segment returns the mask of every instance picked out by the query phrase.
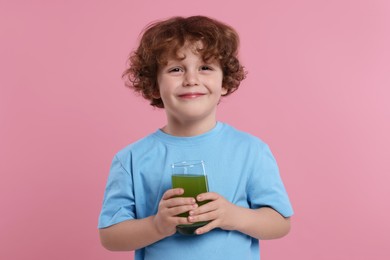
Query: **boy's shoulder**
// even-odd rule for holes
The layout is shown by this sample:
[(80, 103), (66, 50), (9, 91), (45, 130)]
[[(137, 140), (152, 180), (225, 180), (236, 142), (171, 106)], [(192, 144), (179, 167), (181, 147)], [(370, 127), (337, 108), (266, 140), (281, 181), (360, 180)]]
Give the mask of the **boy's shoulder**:
[[(209, 145), (216, 145), (215, 141), (216, 142), (233, 145), (239, 145), (240, 147), (247, 146), (245, 147), (259, 148), (261, 149), (267, 146), (267, 145), (262, 139), (257, 136), (246, 131), (241, 130), (233, 126), (226, 123), (219, 122), (218, 130), (215, 135), (211, 135), (209, 140), (207, 138)], [(117, 152), (116, 156), (120, 158), (125, 158), (133, 154), (145, 154), (151, 151), (156, 149), (159, 145), (164, 144), (164, 140), (161, 140), (161, 134), (159, 135), (158, 131), (150, 134), (129, 144), (122, 148)]]
[(129, 144), (120, 149), (117, 153), (116, 156), (121, 157), (126, 156), (131, 153), (136, 152), (142, 153), (144, 151), (149, 151), (155, 144), (155, 139), (153, 138), (153, 134), (150, 134)]
[(230, 138), (239, 142), (242, 142), (262, 146), (267, 145), (261, 138), (257, 136), (246, 131), (241, 130), (237, 128), (227, 124), (224, 124), (225, 132), (225, 138)]

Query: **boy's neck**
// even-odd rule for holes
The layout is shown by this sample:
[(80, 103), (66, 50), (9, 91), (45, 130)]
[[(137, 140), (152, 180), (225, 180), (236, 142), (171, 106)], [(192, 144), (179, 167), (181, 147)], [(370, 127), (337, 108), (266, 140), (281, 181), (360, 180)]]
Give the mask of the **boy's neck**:
[(161, 129), (164, 132), (170, 135), (184, 137), (188, 137), (200, 135), (205, 133), (213, 129), (216, 125), (216, 120), (211, 121), (203, 123), (195, 122), (182, 122), (172, 121), (168, 120), (168, 124)]

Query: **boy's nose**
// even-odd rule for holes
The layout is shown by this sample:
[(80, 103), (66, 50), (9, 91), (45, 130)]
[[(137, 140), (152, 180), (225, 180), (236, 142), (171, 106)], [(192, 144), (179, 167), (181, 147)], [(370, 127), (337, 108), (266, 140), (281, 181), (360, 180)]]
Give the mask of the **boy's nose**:
[(195, 72), (186, 72), (183, 83), (183, 86), (194, 86), (198, 85), (199, 81), (198, 83), (198, 78)]

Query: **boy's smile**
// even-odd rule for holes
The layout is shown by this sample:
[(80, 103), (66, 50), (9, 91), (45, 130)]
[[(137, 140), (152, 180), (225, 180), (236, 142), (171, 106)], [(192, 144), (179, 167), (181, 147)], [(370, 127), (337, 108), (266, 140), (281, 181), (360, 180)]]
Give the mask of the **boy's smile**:
[(187, 93), (180, 94), (179, 97), (185, 99), (192, 99), (200, 97), (206, 94), (198, 92), (185, 92)]
[(222, 87), (223, 73), (218, 60), (213, 60), (205, 62), (201, 56), (196, 50), (194, 45), (187, 44), (177, 53), (180, 59), (174, 58), (169, 58), (166, 65), (160, 68), (158, 72), (157, 79), (159, 90), (159, 94), (164, 104), (168, 120), (168, 126), (177, 127), (190, 124), (206, 131), (215, 126), (216, 118), (216, 108), (222, 95), (228, 91)]

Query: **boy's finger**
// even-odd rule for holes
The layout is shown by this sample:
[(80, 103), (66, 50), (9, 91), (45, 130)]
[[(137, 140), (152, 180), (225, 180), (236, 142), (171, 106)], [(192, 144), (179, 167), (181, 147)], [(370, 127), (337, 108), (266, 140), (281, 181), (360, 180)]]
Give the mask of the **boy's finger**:
[(166, 191), (163, 195), (162, 199), (169, 199), (176, 196), (182, 195), (184, 192), (185, 191), (181, 188), (173, 188), (175, 189), (170, 189)]
[(177, 217), (176, 220), (176, 224), (179, 225), (186, 225), (191, 224), (188, 220), (187, 218), (183, 217)]
[(190, 205), (196, 205), (196, 200), (194, 198), (182, 197), (178, 197), (176, 198), (172, 198), (168, 200), (165, 201), (165, 203), (166, 207), (170, 208), (179, 206)]
[(211, 221), (211, 222), (204, 226), (195, 230), (195, 234), (199, 235), (204, 234), (208, 232), (217, 227), (215, 223), (214, 222), (216, 221)]
[(197, 201), (214, 200), (217, 200), (220, 196), (219, 194), (212, 192), (206, 192), (208, 193), (204, 193), (200, 194), (196, 197)]
[[(191, 204), (193, 205), (188, 205), (180, 206), (172, 208), (169, 209), (170, 215), (175, 216), (179, 215), (180, 214), (185, 213), (191, 210), (196, 208), (197, 206), (197, 204)], [(185, 218), (187, 219), (186, 216)]]
[(215, 211), (216, 209), (216, 205), (212, 202), (205, 204), (193, 209), (189, 213), (190, 216), (196, 216), (210, 212)]

